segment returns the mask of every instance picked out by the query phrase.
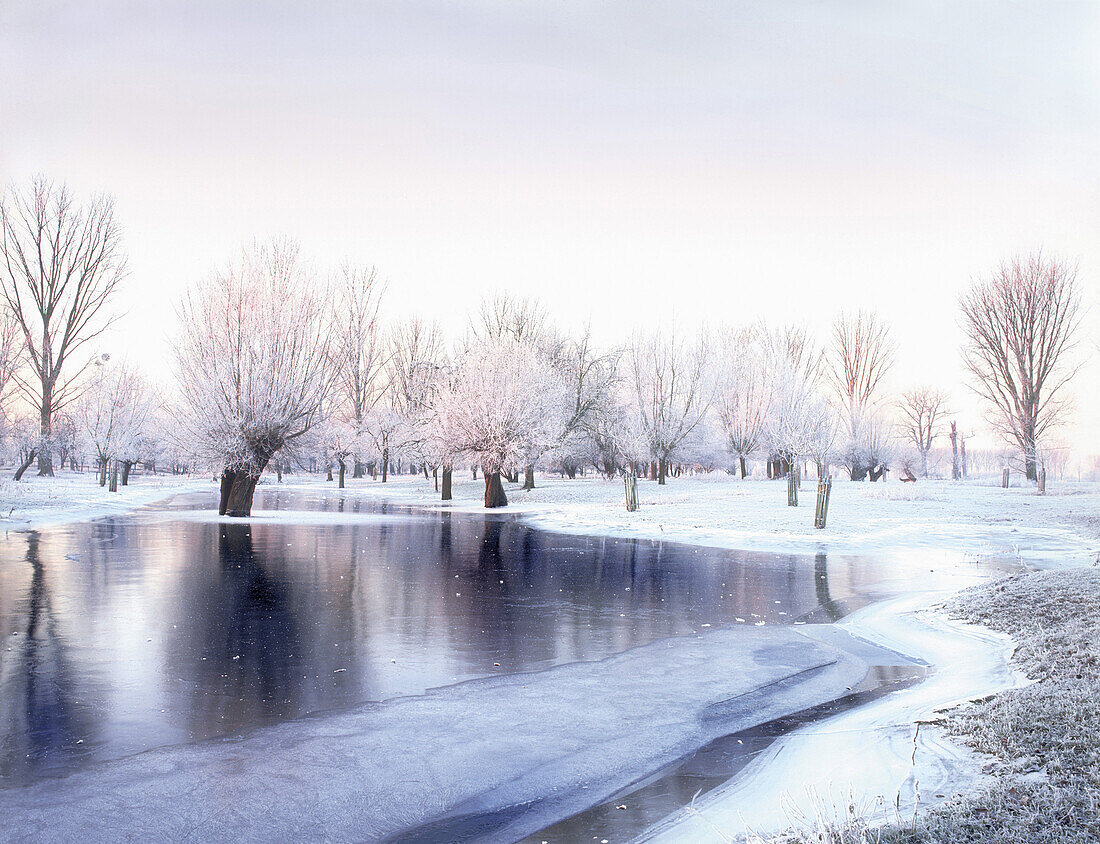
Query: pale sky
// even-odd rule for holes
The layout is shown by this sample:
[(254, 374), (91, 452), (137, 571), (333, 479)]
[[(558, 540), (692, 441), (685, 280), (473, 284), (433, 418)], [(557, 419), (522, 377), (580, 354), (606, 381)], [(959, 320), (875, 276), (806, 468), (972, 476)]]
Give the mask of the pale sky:
[(0, 181), (22, 183), (37, 172), (67, 182), (78, 192), (106, 191), (116, 195), (131, 266), (123, 321), (106, 348), (163, 373), (179, 293), (253, 237), (293, 234), (322, 269), (348, 259), (375, 264), (389, 281), (388, 310), (397, 318), (417, 311), (458, 334), (482, 295), (501, 288), (540, 298), (567, 329), (590, 318), (599, 340), (618, 343), (635, 329), (675, 318), (680, 326), (756, 320), (805, 322), (822, 334), (839, 308), (875, 308), (892, 324), (899, 348), (894, 388), (925, 382), (950, 388), (966, 431), (985, 427), (962, 385), (956, 300), (969, 281), (1012, 254), (1039, 248), (1078, 261), (1088, 316), (1075, 425), (1065, 436), (1089, 453), (1100, 452), (1100, 365), (1100, 2), (756, 2), (298, 2), (0, 2)]

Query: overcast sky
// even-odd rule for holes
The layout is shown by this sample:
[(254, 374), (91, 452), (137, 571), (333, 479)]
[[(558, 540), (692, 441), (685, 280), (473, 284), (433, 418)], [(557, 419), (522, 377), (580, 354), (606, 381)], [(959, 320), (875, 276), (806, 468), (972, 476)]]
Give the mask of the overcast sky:
[[(875, 308), (892, 323), (900, 349), (894, 387), (925, 381), (950, 385), (965, 429), (983, 427), (962, 386), (956, 300), (963, 287), (1007, 256), (1039, 247), (1078, 261), (1087, 300), (1097, 303), (1100, 279), (1100, 2), (793, 2), (388, 2), (0, 2), (0, 180), (22, 184), (35, 172), (66, 181), (77, 191), (115, 194), (132, 266), (123, 328), (107, 349), (162, 367), (179, 292), (256, 235), (293, 234), (322, 269), (346, 258), (375, 264), (389, 281), (389, 310), (396, 316), (418, 311), (458, 333), (481, 296), (498, 288), (540, 297), (564, 326), (592, 319), (598, 337), (610, 343), (655, 322), (800, 321), (822, 332), (839, 308)], [(1100, 368), (1093, 361), (1081, 374), (1075, 441), (1100, 452)], [(1097, 312), (1084, 351), (1096, 358)]]

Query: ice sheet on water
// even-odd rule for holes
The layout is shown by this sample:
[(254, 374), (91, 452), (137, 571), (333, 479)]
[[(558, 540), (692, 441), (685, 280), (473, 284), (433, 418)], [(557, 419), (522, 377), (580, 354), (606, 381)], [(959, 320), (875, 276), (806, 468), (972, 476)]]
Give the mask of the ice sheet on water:
[(930, 600), (928, 595), (907, 595), (876, 603), (848, 616), (838, 627), (823, 626), (810, 634), (838, 646), (848, 634), (857, 641), (889, 643), (937, 669), (930, 677), (919, 684), (802, 728), (768, 748), (729, 782), (698, 799), (689, 810), (680, 810), (643, 833), (637, 840), (665, 844), (724, 842), (750, 831), (765, 835), (812, 820), (818, 812), (827, 817), (843, 817), (849, 802), (878, 819), (910, 817), (918, 805), (925, 807), (982, 782), (981, 764), (972, 751), (949, 740), (942, 731), (928, 724), (942, 711), (966, 700), (983, 697), (1026, 681), (1007, 661), (1013, 645), (1008, 636), (918, 610)]
[(592, 804), (716, 738), (837, 697), (867, 674), (865, 660), (788, 627), (737, 628), (655, 642), (597, 662), (572, 663), (541, 672), (476, 680), (409, 697), (267, 727), (242, 736), (160, 749), (85, 769), (66, 778), (0, 792), (0, 815), (14, 840), (115, 840), (135, 834), (147, 839), (296, 840), (306, 839), (357, 840), (387, 837), (444, 818), (502, 812), (509, 826), (496, 832), (505, 840), (534, 830)]

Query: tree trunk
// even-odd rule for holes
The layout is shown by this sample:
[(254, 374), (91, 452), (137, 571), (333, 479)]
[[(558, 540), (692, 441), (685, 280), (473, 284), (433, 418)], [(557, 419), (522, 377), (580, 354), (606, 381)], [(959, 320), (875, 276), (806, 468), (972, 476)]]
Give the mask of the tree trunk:
[(37, 449), (31, 449), (28, 455), (23, 462), (18, 468), (14, 476), (14, 481), (20, 481), (27, 468), (34, 462), (37, 456)]
[(342, 459), (337, 461), (338, 467), (338, 489), (345, 489), (346, 462)]
[(476, 465), (471, 467), (472, 474), (472, 478), (473, 480), (477, 480), (477, 469)]
[(432, 473), (433, 480), (434, 486), (434, 491), (439, 492), (439, 486), (438, 467), (434, 467)]
[(959, 462), (956, 424), (953, 420), (950, 424), (950, 431), (949, 438), (951, 443), (953, 460), (952, 465), (952, 480), (959, 480), (961, 476)]
[(255, 490), (260, 475), (244, 471), (234, 471), (226, 470), (223, 474), (221, 485), (221, 501), (219, 507), (219, 514), (231, 517), (250, 517)]
[(1037, 482), (1037, 447), (1034, 434), (1025, 430), (1023, 438), (1023, 445), (1025, 468), (1025, 476), (1028, 481)]
[(664, 485), (666, 482), (666, 473), (667, 461), (662, 459), (657, 462), (658, 466), (657, 473), (657, 481), (659, 485)]
[(131, 470), (133, 466), (133, 461), (125, 460), (122, 464), (122, 468), (121, 483), (123, 486), (127, 486)]
[(424, 477), (425, 479), (429, 479), (428, 468), (426, 463), (422, 464), (422, 465)]
[(383, 449), (382, 456), (382, 482), (386, 483), (388, 479), (389, 463), (389, 451), (388, 447)]
[(441, 500), (446, 501), (452, 500), (452, 483), (453, 467), (444, 467), (442, 474), (442, 485)]
[(355, 460), (353, 466), (353, 479), (358, 479), (364, 477), (364, 465), (360, 460)]
[(52, 387), (43, 384), (42, 401), (40, 407), (40, 430), (42, 438), (42, 445), (38, 455), (38, 476), (53, 476), (54, 473), (50, 443), (52, 432)]
[(649, 466), (649, 480), (653, 481), (657, 479), (658, 472), (657, 465), (657, 461), (650, 461)]
[(739, 460), (740, 476), (743, 481), (746, 477), (747, 472), (746, 467), (746, 460), (744, 456), (739, 456)]
[(484, 506), (487, 508), (495, 508), (507, 506), (508, 501), (501, 480), (501, 476), (499, 470), (494, 472), (488, 472), (484, 466), (483, 471), (485, 486)]
[(219, 515), (222, 516), (226, 515), (230, 491), (232, 487), (235, 474), (226, 468), (223, 472), (220, 482), (219, 505)]
[(326, 480), (330, 482), (334, 480), (331, 463), (327, 467), (327, 475)]
[(535, 488), (535, 479), (533, 466), (527, 466), (525, 469), (525, 473), (523, 489), (528, 490)]

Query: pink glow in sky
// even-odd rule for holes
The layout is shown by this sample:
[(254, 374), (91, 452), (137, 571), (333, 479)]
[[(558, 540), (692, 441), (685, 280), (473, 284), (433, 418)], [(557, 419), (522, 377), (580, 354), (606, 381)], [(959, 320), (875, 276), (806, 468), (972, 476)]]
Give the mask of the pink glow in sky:
[[(873, 307), (892, 323), (899, 346), (895, 389), (920, 381), (947, 385), (971, 430), (983, 425), (963, 386), (955, 300), (970, 279), (1015, 252), (1043, 249), (1078, 260), (1086, 301), (1100, 301), (1100, 3), (860, 3), (396, 2), (392, 3), (32, 2), (0, 4), (0, 181), (21, 183), (41, 171), (83, 192), (106, 190), (117, 196), (132, 268), (124, 321), (108, 342), (117, 351), (163, 371), (179, 292), (254, 236), (294, 234), (322, 268), (346, 258), (374, 263), (390, 281), (388, 308), (395, 318), (416, 311), (458, 334), (483, 294), (501, 288), (540, 297), (564, 326), (591, 319), (599, 340), (621, 342), (635, 328), (675, 317), (678, 323), (801, 320), (822, 333), (839, 308)], [(1100, 451), (1096, 308), (1086, 322), (1076, 424), (1065, 436), (1089, 452)]]

